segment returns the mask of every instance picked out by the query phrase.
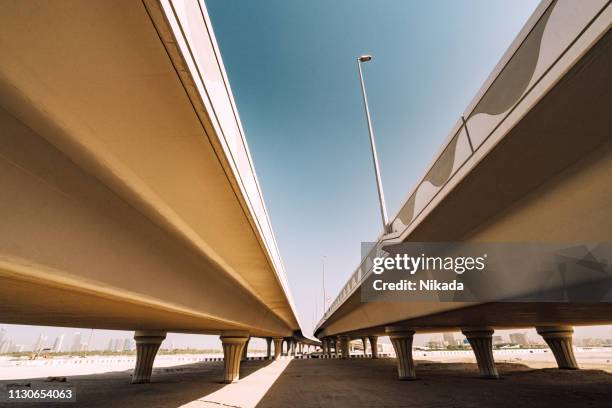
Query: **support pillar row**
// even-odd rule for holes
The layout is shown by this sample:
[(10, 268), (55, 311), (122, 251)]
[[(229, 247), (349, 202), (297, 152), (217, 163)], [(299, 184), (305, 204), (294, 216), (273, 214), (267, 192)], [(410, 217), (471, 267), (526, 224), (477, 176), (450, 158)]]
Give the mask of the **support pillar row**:
[(466, 337), (475, 355), (479, 369), (481, 378), (485, 378), (496, 379), (500, 377), (496, 368), (492, 351), (492, 337), (494, 330), (490, 328), (467, 328), (462, 330), (462, 332)]
[(377, 343), (378, 337), (376, 336), (369, 336), (368, 338), (370, 343), (371, 351), (371, 358), (373, 359), (377, 359), (378, 357), (378, 350)]
[(343, 359), (348, 359), (349, 357), (349, 337), (347, 336), (341, 336), (339, 337), (340, 341), (341, 357)]
[(159, 349), (161, 344), (166, 337), (166, 332), (158, 331), (135, 331), (134, 338), (136, 345), (137, 354), (135, 370), (131, 382), (134, 384), (149, 383), (152, 372), (153, 364), (156, 354)]
[(579, 368), (575, 357), (572, 345), (573, 328), (570, 326), (557, 326), (553, 327), (536, 327), (537, 333), (541, 335), (552, 351), (557, 363), (559, 369), (577, 369)]
[(399, 380), (412, 380), (416, 379), (416, 375), (414, 363), (412, 355), (412, 351), (413, 337), (415, 332), (412, 328), (398, 327), (387, 327), (386, 330), (395, 351), (397, 362), (398, 376)]
[(266, 337), (267, 348), (266, 355), (266, 359), (271, 359), (271, 348), (272, 338), (268, 337)]
[(279, 359), (282, 353), (282, 346), (283, 338), (281, 337), (275, 337), (274, 339), (273, 337), (274, 345), (274, 358), (275, 360)]
[(250, 337), (249, 337), (244, 345), (241, 357), (241, 361), (247, 361), (248, 357), (248, 346), (250, 339)]
[(246, 344), (249, 338), (248, 332), (236, 331), (234, 332), (225, 332), (220, 336), (223, 348), (224, 358), (224, 374), (223, 383), (231, 383), (239, 381), (239, 374), (241, 357)]

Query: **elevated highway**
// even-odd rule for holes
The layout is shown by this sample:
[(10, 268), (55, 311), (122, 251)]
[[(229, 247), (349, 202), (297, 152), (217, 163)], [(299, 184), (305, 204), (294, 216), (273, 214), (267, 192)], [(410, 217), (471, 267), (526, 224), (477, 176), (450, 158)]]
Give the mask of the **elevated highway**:
[(221, 334), (226, 355), (226, 381), (236, 380), (240, 355), (249, 336), (315, 342), (302, 336), (280, 256), (225, 71), (204, 4), (196, 0), (27, 1), (16, 1), (0, 3), (0, 294), (0, 321), (9, 323), (135, 330), (142, 365), (135, 375), (137, 381), (147, 381), (155, 352), (167, 332)]
[(377, 244), (350, 277), (317, 326), (315, 335), (324, 340), (325, 349), (337, 344), (344, 354), (350, 339), (389, 335), (396, 349), (400, 379), (414, 378), (410, 347), (414, 332), (463, 330), (475, 351), (483, 375), (497, 377), (490, 348), (493, 328), (537, 327), (558, 357), (559, 366), (576, 367), (571, 350), (571, 325), (612, 323), (612, 303), (571, 303), (561, 302), (503, 303), (420, 301), (402, 302), (362, 302), (362, 285), (372, 273), (372, 258), (384, 244), (403, 242), (612, 242), (612, 119), (612, 37), (610, 33), (612, 9), (608, 1), (545, 1), (537, 8), (451, 131), (444, 144), (421, 180), (412, 190), (391, 223), (391, 233), (379, 236)]

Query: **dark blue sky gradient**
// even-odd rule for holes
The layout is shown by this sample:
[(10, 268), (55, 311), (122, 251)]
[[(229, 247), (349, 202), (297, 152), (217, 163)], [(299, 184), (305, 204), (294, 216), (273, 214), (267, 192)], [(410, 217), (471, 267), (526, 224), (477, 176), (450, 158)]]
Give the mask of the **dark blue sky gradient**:
[(375, 1), (351, 0), (267, 1), (208, 0), (207, 5), (278, 241), (300, 317), (307, 331), (312, 325), (316, 307), (318, 319), (322, 311), (322, 256), (326, 255), (328, 296), (334, 297), (360, 261), (360, 241), (374, 241), (381, 231), (377, 197), (355, 61), (357, 55), (371, 53), (375, 59), (363, 67), (390, 218), (396, 213), (409, 191), (422, 176), (452, 127), (536, 6), (536, 1)]

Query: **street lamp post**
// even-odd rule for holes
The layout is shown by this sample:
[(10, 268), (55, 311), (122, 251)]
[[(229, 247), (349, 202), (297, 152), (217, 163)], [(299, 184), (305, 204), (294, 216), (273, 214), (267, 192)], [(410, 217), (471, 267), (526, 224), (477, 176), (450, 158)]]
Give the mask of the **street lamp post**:
[(369, 134), (371, 151), (372, 155), (379, 199), (381, 215), (383, 225), (384, 233), (388, 233), (391, 232), (387, 214), (383, 188), (380, 173), (376, 149), (373, 131), (368, 104), (361, 64), (369, 61), (373, 58), (369, 55), (364, 55), (357, 58), (358, 69), (364, 105), (364, 108), (367, 121)]

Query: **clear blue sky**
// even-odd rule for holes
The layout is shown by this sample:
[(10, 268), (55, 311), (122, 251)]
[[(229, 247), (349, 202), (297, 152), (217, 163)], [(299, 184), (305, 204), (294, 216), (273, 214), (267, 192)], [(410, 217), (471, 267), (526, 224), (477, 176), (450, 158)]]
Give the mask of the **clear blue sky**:
[(322, 311), (322, 256), (326, 256), (326, 290), (333, 298), (360, 261), (360, 242), (375, 240), (382, 230), (355, 59), (360, 54), (373, 54), (374, 60), (363, 66), (389, 214), (395, 214), (411, 188), (423, 174), (447, 134), (537, 5), (537, 1), (474, 1), (327, 0), (283, 1), (208, 0), (207, 5), (276, 235), (298, 311), (305, 331), (311, 330), (316, 307), (318, 319)]
[[(326, 255), (327, 293), (333, 298), (360, 261), (360, 242), (375, 240), (381, 230), (376, 190), (355, 62), (356, 55), (370, 53), (375, 59), (364, 66), (365, 76), (390, 217), (396, 213), (407, 194), (424, 172), (453, 125), (537, 5), (534, 0), (465, 0), (461, 1), (355, 0), (261, 0), (206, 0), (207, 5), (271, 218), (304, 332), (309, 332), (322, 313), (322, 257)], [(18, 342), (31, 345), (41, 331), (51, 338), (65, 332), (68, 342), (76, 329), (4, 326)], [(218, 346), (218, 339), (207, 336), (171, 335), (171, 341), (178, 346), (206, 347)], [(94, 345), (105, 346), (111, 337), (130, 337), (131, 333), (95, 331)], [(609, 335), (610, 328), (599, 328), (592, 335)], [(82, 331), (85, 341), (90, 332)]]

